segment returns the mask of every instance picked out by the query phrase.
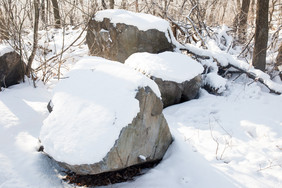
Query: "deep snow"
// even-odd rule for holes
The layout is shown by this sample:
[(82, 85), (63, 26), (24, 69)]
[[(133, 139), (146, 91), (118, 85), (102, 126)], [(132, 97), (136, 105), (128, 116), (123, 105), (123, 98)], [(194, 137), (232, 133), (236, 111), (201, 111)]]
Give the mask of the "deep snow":
[[(164, 114), (167, 120), (174, 139), (162, 162), (142, 176), (137, 177), (135, 181), (118, 184), (109, 187), (171, 188), (204, 187), (246, 187), (250, 188), (257, 187), (265, 188), (282, 187), (282, 117), (281, 112), (282, 96), (270, 94), (266, 88), (242, 75), (234, 81), (230, 78), (225, 84), (226, 89), (221, 96), (210, 95), (202, 89), (198, 99), (169, 107), (164, 110)], [(5, 89), (0, 93), (0, 188), (22, 188), (75, 187), (62, 181), (63, 172), (56, 164), (42, 153), (36, 152), (39, 146), (38, 139), (43, 122), (49, 115), (46, 106), (52, 96), (52, 89), (57, 83), (56, 79), (52, 79), (47, 85), (37, 82), (37, 89), (33, 88), (31, 80), (26, 79), (26, 83), (22, 83)], [(87, 48), (74, 47), (65, 54), (66, 61), (64, 73), (68, 71), (74, 62), (86, 53)], [(224, 55), (216, 48), (203, 51), (193, 46), (188, 47), (195, 51), (200, 51), (204, 54), (209, 53)], [(61, 44), (56, 44), (55, 40), (50, 44), (52, 49), (51, 55), (56, 55), (54, 48), (60, 49)], [(236, 64), (239, 60), (230, 55), (226, 56)], [(55, 39), (59, 39), (61, 31), (56, 31)], [(69, 30), (69, 39), (73, 33)], [(222, 55), (223, 61), (227, 57)], [(80, 31), (75, 31), (76, 36)], [(212, 81), (218, 81), (217, 77)], [(45, 40), (41, 39), (42, 45)]]
[[(256, 83), (249, 85), (249, 80), (243, 77), (235, 82), (228, 81), (228, 90), (223, 97), (211, 95), (202, 90), (199, 99), (187, 102), (164, 109), (164, 113), (175, 140), (170, 147), (163, 160), (158, 166), (148, 171), (145, 175), (138, 177), (135, 181), (114, 185), (109, 187), (244, 187), (281, 187), (282, 177), (281, 162), (282, 156), (282, 118), (280, 109), (282, 105), (282, 97), (264, 92)], [(38, 146), (38, 137), (43, 120), (47, 117), (48, 113), (46, 106), (51, 96), (50, 92), (41, 84), (35, 90), (30, 83), (23, 83), (4, 90), (0, 95), (0, 141), (0, 187), (66, 187), (71, 186), (62, 182), (58, 167), (48, 158), (42, 154), (37, 152)], [(216, 153), (217, 142), (219, 147)]]

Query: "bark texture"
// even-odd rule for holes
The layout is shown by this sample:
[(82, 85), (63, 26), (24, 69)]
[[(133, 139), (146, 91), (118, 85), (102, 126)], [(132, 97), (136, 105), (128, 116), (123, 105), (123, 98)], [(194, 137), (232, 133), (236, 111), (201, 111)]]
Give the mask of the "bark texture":
[(59, 8), (58, 1), (56, 0), (50, 0), (52, 1), (54, 16), (55, 22), (55, 26), (56, 28), (60, 28), (61, 26), (61, 20)]
[(33, 48), (30, 56), (29, 56), (27, 65), (26, 70), (26, 75), (30, 76), (32, 63), (34, 59), (36, 52), (36, 51), (38, 47), (38, 37), (39, 21), (39, 7), (40, 1), (38, 0), (34, 0), (34, 9), (35, 13), (34, 18), (34, 25), (33, 42)]
[(241, 44), (245, 43), (247, 36), (247, 22), (248, 14), (249, 10), (250, 0), (243, 0), (242, 3), (241, 12), (240, 10), (239, 19), (239, 24), (238, 31), (239, 41)]
[(263, 71), (265, 71), (266, 61), (266, 54), (268, 38), (268, 14), (269, 4), (269, 0), (259, 0), (257, 1), (256, 14), (256, 21), (255, 38), (255, 42), (253, 56), (252, 63), (254, 67)]

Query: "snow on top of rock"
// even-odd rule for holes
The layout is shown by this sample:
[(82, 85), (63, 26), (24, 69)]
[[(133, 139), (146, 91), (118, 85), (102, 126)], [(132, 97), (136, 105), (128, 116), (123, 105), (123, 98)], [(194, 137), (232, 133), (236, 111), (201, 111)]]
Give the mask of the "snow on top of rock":
[(14, 50), (11, 46), (2, 44), (0, 44), (0, 56), (2, 56), (7, 53), (14, 51)]
[(135, 97), (139, 87), (149, 86), (160, 98), (160, 93), (157, 85), (151, 80), (145, 76), (129, 67), (119, 63), (95, 57), (88, 57), (78, 62), (67, 76), (67, 79), (61, 80), (54, 89), (54, 94), (52, 100), (54, 107), (52, 112), (44, 122), (40, 134), (40, 138), (46, 152), (58, 161), (65, 162), (72, 165), (79, 164), (92, 164), (100, 161), (114, 145), (119, 136), (121, 129), (131, 123), (139, 111), (139, 102)]
[(180, 83), (191, 80), (196, 76), (202, 73), (204, 69), (203, 66), (191, 58), (183, 54), (174, 52), (165, 52), (158, 54), (152, 54), (146, 52), (142, 53), (136, 53), (130, 56), (125, 62), (125, 64), (130, 66), (150, 77), (151, 76), (157, 77), (163, 79), (161, 80), (174, 81)]
[(135, 13), (130, 11), (115, 9), (116, 10), (110, 9), (106, 10), (98, 11), (93, 19), (100, 22), (105, 18), (109, 18), (112, 24), (122, 23), (135, 26), (140, 30), (146, 31), (150, 29), (156, 29), (160, 31), (165, 32), (170, 28), (169, 23), (165, 20), (149, 14), (139, 13)]

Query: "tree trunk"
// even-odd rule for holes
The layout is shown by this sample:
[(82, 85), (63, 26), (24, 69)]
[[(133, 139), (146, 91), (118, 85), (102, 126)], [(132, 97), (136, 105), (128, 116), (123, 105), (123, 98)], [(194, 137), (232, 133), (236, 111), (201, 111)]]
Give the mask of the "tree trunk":
[(209, 25), (212, 26), (214, 25), (214, 20), (215, 10), (218, 4), (217, 5), (217, 0), (216, 0), (214, 1), (213, 2), (213, 3), (211, 7), (211, 10), (209, 14), (208, 21)]
[(228, 2), (229, 1), (224, 1), (222, 6), (223, 8), (223, 13), (221, 19), (221, 23), (223, 26), (224, 22), (224, 19), (226, 14), (226, 10)]
[(266, 61), (266, 54), (268, 38), (268, 14), (269, 4), (269, 0), (259, 0), (257, 1), (256, 14), (256, 21), (255, 38), (255, 42), (253, 56), (252, 63), (254, 67), (263, 71), (265, 71)]
[(6, 25), (5, 19), (2, 13), (1, 8), (0, 11), (0, 40), (8, 40), (9, 38), (9, 32)]
[(122, 0), (122, 9), (126, 9), (127, 7), (127, 2), (126, 4), (127, 1), (126, 0)]
[(114, 0), (110, 0), (110, 9), (114, 9), (115, 1)]
[(255, 14), (255, 6), (256, 0), (252, 0), (251, 2), (250, 9), (249, 24), (252, 26), (254, 26)]
[(135, 6), (136, 12), (139, 12), (139, 4), (138, 0), (135, 1)]
[(57, 0), (51, 0), (52, 2), (54, 15), (55, 23), (55, 28), (60, 28), (61, 26), (61, 20), (60, 13), (59, 9), (58, 2)]
[(240, 4), (241, 6), (241, 4), (240, 0), (236, 0), (236, 4), (237, 12), (238, 15), (241, 9)]
[(34, 0), (34, 25), (33, 42), (33, 46), (31, 54), (28, 59), (28, 62), (26, 68), (26, 75), (30, 76), (31, 74), (31, 69), (32, 63), (34, 59), (38, 45), (38, 37), (39, 21), (39, 10), (40, 0)]
[(269, 12), (269, 28), (272, 28), (273, 24), (272, 23), (273, 19), (273, 15), (275, 11), (275, 6), (277, 2), (277, 0), (272, 0), (270, 4), (271, 4)]
[(278, 67), (282, 65), (282, 42), (280, 45), (276, 59), (276, 67)]
[(101, 0), (101, 2), (103, 9), (107, 9), (107, 4), (106, 6), (105, 0)]
[(247, 36), (247, 21), (249, 8), (250, 2), (250, 0), (243, 0), (242, 3), (241, 11), (240, 12), (239, 16), (239, 20), (238, 35), (239, 41), (242, 45), (246, 40)]
[(279, 72), (280, 79), (282, 80), (282, 43), (281, 43), (278, 51), (277, 58), (276, 56), (275, 70)]
[(45, 0), (41, 0), (41, 19), (44, 24), (46, 24), (46, 17), (45, 4)]
[(241, 2), (240, 0), (236, 0), (236, 12), (233, 22), (233, 27), (235, 34), (237, 34), (239, 23), (239, 17), (241, 10)]

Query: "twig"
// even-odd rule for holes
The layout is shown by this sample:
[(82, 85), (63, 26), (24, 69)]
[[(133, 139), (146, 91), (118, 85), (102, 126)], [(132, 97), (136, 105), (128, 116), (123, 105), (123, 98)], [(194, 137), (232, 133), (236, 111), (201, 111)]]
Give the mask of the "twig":
[(272, 163), (274, 162), (269, 160), (269, 165), (263, 168), (261, 168), (261, 163), (260, 166), (259, 164), (260, 168), (261, 169), (257, 170), (258, 172), (268, 169), (275, 167), (281, 167), (282, 169), (282, 164), (274, 164)]
[(63, 50), (58, 54), (46, 60), (46, 63), (60, 56), (76, 43), (80, 38), (84, 32), (87, 28), (89, 26), (86, 25), (83, 29), (79, 36), (66, 48)]
[(244, 48), (241, 52), (237, 57), (240, 57), (248, 47), (251, 42), (253, 39), (255, 35), (254, 33), (251, 38)]
[(192, 26), (193, 29), (198, 36), (202, 42), (202, 43), (206, 48), (206, 44), (204, 40), (198, 31), (196, 27), (193, 22), (189, 16), (186, 16), (187, 20), (189, 21)]
[(257, 81), (261, 83), (265, 86), (270, 90), (270, 93), (274, 93), (279, 95), (282, 93), (280, 92), (275, 90), (271, 88), (270, 89), (270, 85), (269, 87), (262, 78), (256, 77), (258, 76), (253, 73), (249, 72), (248, 72), (240, 68), (230, 64), (230, 66), (242, 72), (243, 74), (244, 72), (247, 76), (255, 81)]

